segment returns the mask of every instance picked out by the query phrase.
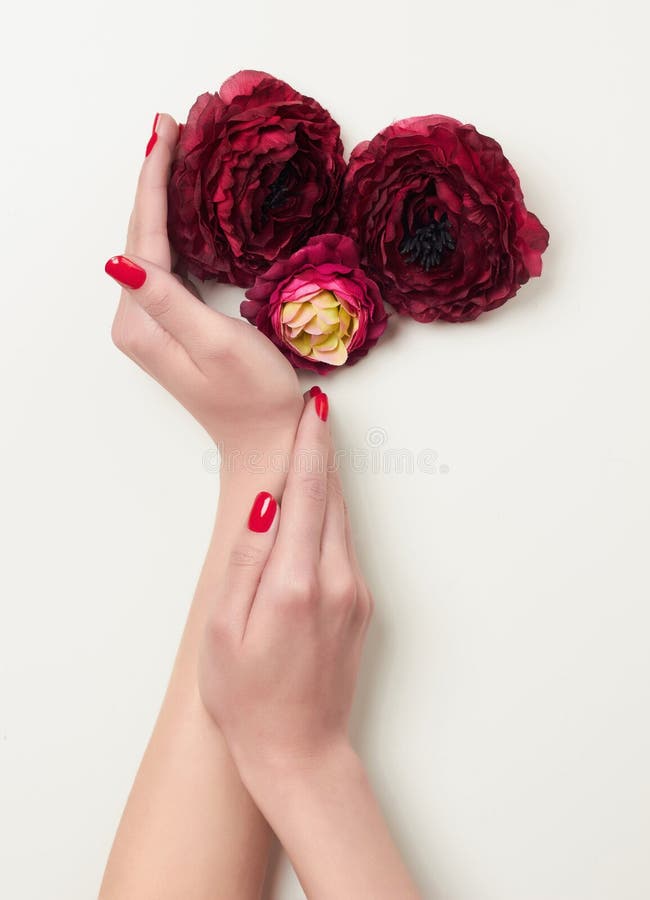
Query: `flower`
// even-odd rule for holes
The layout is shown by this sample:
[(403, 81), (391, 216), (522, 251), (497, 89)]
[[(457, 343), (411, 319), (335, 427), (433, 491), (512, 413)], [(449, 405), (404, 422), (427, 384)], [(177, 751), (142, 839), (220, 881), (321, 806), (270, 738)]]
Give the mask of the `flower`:
[(193, 105), (181, 135), (170, 178), (168, 224), (170, 238), (182, 267), (202, 279), (212, 278), (246, 287), (279, 256), (288, 256), (312, 234), (337, 227), (337, 205), (345, 167), (339, 126), (314, 99), (301, 95), (286, 83), (260, 71), (241, 71), (228, 79), (217, 94), (203, 93)]
[(265, 273), (259, 276), (254, 286), (246, 292), (247, 299), (241, 303), (241, 314), (256, 326), (276, 344), (295, 367), (325, 374), (334, 366), (353, 364), (366, 354), (385, 330), (388, 317), (377, 286), (359, 266), (359, 252), (353, 241), (344, 235), (329, 233), (311, 238), (306, 245), (286, 260), (279, 260)]
[(541, 275), (541, 256), (548, 244), (548, 232), (525, 206), (519, 179), (496, 141), (477, 132), (474, 127), (442, 115), (404, 119), (382, 130), (372, 141), (359, 144), (352, 153), (343, 188), (343, 230), (359, 243), (362, 262), (381, 287), (385, 299), (400, 312), (424, 323), (439, 319), (454, 322), (470, 320), (507, 302), (530, 277)]

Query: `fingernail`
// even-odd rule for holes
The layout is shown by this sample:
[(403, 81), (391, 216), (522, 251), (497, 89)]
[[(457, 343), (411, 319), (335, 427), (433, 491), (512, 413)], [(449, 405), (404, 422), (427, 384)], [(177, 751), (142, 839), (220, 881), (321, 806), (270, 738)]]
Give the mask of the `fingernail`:
[(109, 259), (105, 265), (105, 272), (111, 277), (120, 283), (135, 289), (141, 288), (146, 279), (146, 272), (143, 268), (122, 255), (118, 255)]
[(309, 391), (309, 395), (313, 398), (318, 395), (322, 393), (321, 388), (316, 385), (312, 387), (311, 387)]
[(263, 533), (268, 531), (274, 520), (277, 508), (277, 502), (269, 492), (263, 491), (256, 496), (249, 515), (248, 526), (249, 530), (258, 533)]
[(156, 144), (158, 136), (156, 130), (160, 114), (156, 113), (153, 125), (152, 132), (151, 136), (147, 144), (145, 153), (145, 157), (148, 157), (151, 152)]
[(322, 421), (327, 421), (329, 410), (329, 406), (327, 394), (320, 392), (315, 397), (315, 406), (316, 412)]
[(184, 128), (185, 127), (183, 123), (178, 124), (178, 142), (180, 142), (181, 138)]

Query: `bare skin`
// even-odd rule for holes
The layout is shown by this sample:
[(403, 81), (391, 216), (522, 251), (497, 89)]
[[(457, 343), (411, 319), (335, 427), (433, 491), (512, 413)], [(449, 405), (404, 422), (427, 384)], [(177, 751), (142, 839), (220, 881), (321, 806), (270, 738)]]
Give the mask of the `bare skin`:
[(348, 723), (372, 601), (356, 558), (338, 476), (327, 468), (332, 450), (328, 425), (315, 413), (316, 400), (309, 399), (300, 424), (282, 504), (270, 530), (260, 535), (242, 527), (220, 588), (210, 607), (199, 672), (199, 685), (207, 709), (220, 726), (244, 782), (290, 856), (307, 896), (315, 900), (354, 897), (410, 899), (419, 896), (388, 830), (361, 763), (348, 740)]
[[(166, 231), (166, 186), (177, 137), (177, 124), (165, 114), (157, 119), (158, 140), (142, 168), (126, 249), (127, 257), (145, 269), (146, 279), (140, 289), (123, 289), (112, 332), (115, 344), (178, 399), (224, 449), (241, 460), (253, 449), (262, 460), (307, 450), (324, 464), (309, 474), (291, 467), (285, 491), (285, 475), (263, 464), (250, 471), (243, 463), (223, 473), (215, 527), (161, 711), (129, 796), (104, 875), (100, 899), (227, 898), (231, 900), (260, 898), (273, 829), (289, 854), (309, 897), (419, 897), (394, 845), (359, 760), (347, 739), (347, 724), (371, 603), (354, 553), (339, 481), (325, 464), (332, 452), (328, 425), (315, 412), (315, 400), (301, 398), (295, 373), (273, 344), (247, 323), (230, 319), (206, 307), (171, 274), (172, 257)], [(283, 499), (269, 532), (251, 532), (246, 526), (247, 511), (260, 489)]]
[[(231, 898), (251, 900), (261, 895), (272, 834), (243, 784), (221, 733), (199, 699), (196, 674), (198, 653), (210, 600), (222, 580), (232, 539), (241, 524), (241, 503), (250, 502), (262, 486), (281, 494), (285, 476), (280, 472), (268, 472), (262, 483), (260, 474), (235, 465), (222, 475), (215, 527), (162, 707), (129, 796), (107, 865), (100, 894), (102, 900), (113, 898)], [(294, 371), (272, 344), (254, 328), (207, 308), (171, 274), (172, 256), (166, 231), (168, 178), (178, 133), (177, 124), (166, 114), (158, 118), (158, 142), (142, 166), (125, 252), (147, 269), (147, 282), (137, 298), (123, 289), (112, 329), (114, 344), (180, 401), (227, 453), (254, 450), (261, 454), (290, 452), (303, 402)]]

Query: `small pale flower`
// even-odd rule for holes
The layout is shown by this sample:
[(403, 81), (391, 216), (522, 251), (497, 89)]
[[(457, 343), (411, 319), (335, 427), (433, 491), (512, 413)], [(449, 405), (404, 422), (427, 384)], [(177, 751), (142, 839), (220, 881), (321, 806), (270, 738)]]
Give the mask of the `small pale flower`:
[(339, 233), (316, 236), (288, 259), (278, 261), (258, 279), (241, 306), (241, 313), (274, 341), (296, 367), (324, 373), (332, 366), (336, 367), (353, 363), (363, 356), (385, 330), (387, 317), (377, 286), (359, 267), (358, 252), (353, 241)]

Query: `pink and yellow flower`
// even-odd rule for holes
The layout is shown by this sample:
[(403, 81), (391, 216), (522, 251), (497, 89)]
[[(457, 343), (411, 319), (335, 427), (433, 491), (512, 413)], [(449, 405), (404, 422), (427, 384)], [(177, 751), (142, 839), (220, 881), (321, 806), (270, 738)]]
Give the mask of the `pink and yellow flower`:
[(335, 367), (354, 363), (368, 352), (385, 330), (388, 318), (377, 286), (360, 267), (357, 247), (351, 239), (339, 234), (323, 234), (315, 237), (288, 259), (276, 261), (246, 293), (248, 299), (241, 304), (241, 314), (254, 324), (278, 346), (296, 368), (304, 368), (323, 374)]

